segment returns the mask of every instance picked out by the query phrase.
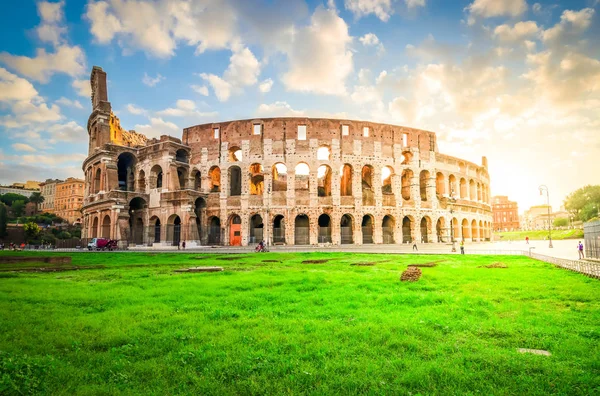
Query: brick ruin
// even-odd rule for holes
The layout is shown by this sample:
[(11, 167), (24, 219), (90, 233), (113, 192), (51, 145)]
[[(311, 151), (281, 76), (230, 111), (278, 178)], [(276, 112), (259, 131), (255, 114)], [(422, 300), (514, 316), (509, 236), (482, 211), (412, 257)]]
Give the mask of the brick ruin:
[(207, 245), (249, 245), (264, 240), (271, 244), (305, 245), (328, 244), (385, 244), (418, 242), (437, 243), (460, 239), (476, 241), (490, 240), (492, 220), (486, 157), (480, 165), (438, 153), (435, 133), (406, 127), (353, 120), (303, 118), (263, 118), (204, 124), (185, 128), (181, 139), (166, 136), (151, 140), (133, 131), (123, 130), (108, 101), (105, 71), (94, 66), (91, 76), (93, 110), (88, 121), (89, 153), (83, 165), (86, 180), (83, 213), (84, 236), (118, 239), (132, 245), (175, 245), (185, 240), (188, 246)]

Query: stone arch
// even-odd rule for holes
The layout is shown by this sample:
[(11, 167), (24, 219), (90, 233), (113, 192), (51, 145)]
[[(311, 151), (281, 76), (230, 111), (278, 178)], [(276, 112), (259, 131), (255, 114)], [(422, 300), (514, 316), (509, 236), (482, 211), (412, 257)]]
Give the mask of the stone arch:
[(469, 184), (469, 198), (470, 200), (474, 201), (476, 200), (477, 192), (475, 183), (473, 179), (470, 179)]
[(250, 191), (250, 195), (263, 195), (264, 189), (264, 176), (263, 169), (262, 165), (258, 163), (253, 163), (255, 164), (250, 165), (249, 169), (250, 177), (249, 183)]
[(329, 215), (324, 213), (319, 216), (318, 221), (318, 243), (332, 243), (331, 233), (332, 235), (331, 219)]
[(191, 173), (192, 182), (192, 186), (194, 191), (200, 191), (201, 189), (202, 184), (201, 173), (198, 169), (193, 169)]
[(460, 230), (460, 226), (457, 218), (455, 216), (451, 221), (451, 242), (453, 242), (460, 238), (461, 236)]
[(363, 216), (361, 224), (362, 230), (363, 244), (370, 244), (374, 243), (373, 239), (374, 231), (374, 224), (373, 215), (367, 214)]
[(467, 183), (465, 178), (461, 178), (460, 181), (460, 198), (462, 199), (466, 199), (467, 197), (468, 192), (467, 189)]
[(420, 194), (421, 201), (428, 201), (428, 194), (427, 192), (428, 182), (430, 175), (429, 171), (425, 170), (421, 170), (419, 178)]
[(373, 183), (374, 179), (374, 171), (373, 166), (369, 165), (364, 165), (361, 171), (361, 178), (362, 198), (364, 206), (374, 206), (375, 204), (374, 187)]
[(477, 201), (482, 201), (482, 185), (478, 182), (476, 186), (477, 186)]
[(242, 238), (241, 227), (242, 221), (240, 216), (236, 214), (233, 214), (229, 216), (228, 224), (229, 228), (229, 246), (242, 246)]
[(229, 196), (240, 196), (242, 189), (242, 177), (241, 170), (239, 166), (232, 166), (228, 168), (229, 190)]
[(144, 244), (144, 214), (147, 207), (147, 201), (140, 197), (135, 197), (128, 203), (129, 222), (130, 236), (129, 240), (135, 244), (140, 245)]
[(413, 171), (410, 169), (404, 169), (402, 173), (401, 180), (402, 187), (401, 188), (402, 194), (402, 198), (406, 201), (410, 200), (411, 198), (411, 183), (413, 176)]
[(183, 190), (187, 188), (188, 170), (187, 168), (183, 167), (178, 167), (177, 170), (177, 175), (179, 187), (180, 190)]
[(96, 238), (98, 237), (99, 227), (99, 221), (98, 217), (95, 216), (92, 222), (92, 229), (91, 236), (92, 238)]
[(382, 175), (381, 173), (382, 183), (382, 194), (387, 195), (394, 195), (393, 184), (394, 169), (390, 166), (384, 166), (382, 169)]
[(273, 222), (273, 244), (284, 244), (286, 240), (285, 239), (285, 219), (283, 215), (279, 214), (274, 217)]
[(209, 245), (221, 245), (221, 222), (219, 216), (211, 216), (208, 220), (208, 241), (207, 241)]
[(423, 216), (421, 219), (420, 225), (421, 237), (421, 242), (424, 243), (429, 243), (431, 240), (431, 234), (432, 222), (430, 217), (428, 216)]
[(471, 237), (473, 241), (477, 241), (479, 237), (479, 231), (478, 229), (476, 220), (472, 220), (471, 225)]
[(382, 222), (382, 226), (383, 244), (394, 244), (395, 242), (394, 236), (395, 226), (395, 218), (390, 215), (384, 215)]
[(111, 220), (110, 215), (106, 214), (103, 218), (101, 229), (101, 237), (104, 238), (110, 238), (111, 236)]
[(353, 169), (352, 165), (346, 163), (341, 167), (340, 172), (340, 196), (352, 196), (353, 194), (352, 187)]
[(331, 154), (329, 146), (323, 145), (324, 146), (320, 146), (317, 150), (317, 160), (322, 161), (330, 161)]
[(195, 200), (194, 205), (194, 212), (196, 216), (195, 223), (196, 221), (196, 227), (198, 235), (198, 240), (200, 240), (200, 243), (205, 242), (204, 240), (206, 232), (203, 231), (206, 226), (205, 222), (207, 209), (207, 204), (205, 198), (200, 197)]
[(281, 163), (277, 163), (272, 166), (272, 183), (274, 192), (279, 191), (287, 191), (287, 185), (288, 173), (286, 164)]
[(257, 213), (250, 217), (249, 226), (249, 243), (256, 244), (260, 242), (264, 239), (264, 225), (263, 220), (261, 215)]
[(139, 191), (145, 193), (146, 189), (146, 179), (144, 170), (140, 170), (137, 181), (137, 191)]
[(402, 233), (403, 243), (412, 243), (413, 241), (414, 229), (414, 218), (410, 215), (408, 215), (403, 217), (402, 224)]
[(149, 219), (150, 231), (149, 229), (150, 236), (150, 240), (154, 243), (160, 243), (161, 241), (161, 222), (159, 217), (157, 216), (153, 216)]
[(310, 222), (309, 217), (305, 214), (298, 214), (295, 219), (295, 245), (306, 245), (310, 244)]
[(456, 191), (457, 193), (456, 182), (456, 178), (452, 173), (448, 178), (448, 185), (449, 189), (448, 193), (450, 196), (451, 197), (455, 197)]
[(186, 149), (178, 149), (176, 152), (175, 157), (175, 161), (177, 161), (183, 163), (189, 163), (189, 155)]
[(436, 195), (440, 198), (446, 194), (445, 187), (445, 180), (444, 176), (442, 172), (437, 172), (436, 177)]
[(240, 162), (243, 160), (242, 151), (238, 146), (234, 146), (228, 149), (228, 158), (229, 162)]
[(354, 218), (349, 214), (345, 214), (341, 217), (340, 224), (341, 244), (353, 244)]
[(134, 175), (136, 160), (135, 156), (129, 152), (124, 152), (119, 155), (117, 159), (118, 188), (118, 190), (125, 191), (135, 191), (135, 175)]
[(439, 217), (436, 223), (437, 242), (445, 242), (446, 238), (445, 231), (446, 230), (445, 219), (444, 217)]
[(413, 154), (409, 151), (404, 151), (402, 154), (402, 159), (401, 164), (403, 165), (407, 165), (411, 163), (413, 156)]
[(94, 193), (100, 193), (98, 192), (102, 191), (102, 172), (100, 168), (98, 168), (95, 173), (94, 180), (94, 185), (93, 189)]
[(209, 173), (209, 192), (219, 192), (221, 191), (220, 187), (221, 183), (221, 171), (219, 167), (218, 166), (214, 166), (210, 168)]
[(310, 167), (305, 162), (301, 162), (296, 165), (295, 170), (295, 190), (297, 193), (304, 192), (308, 193), (310, 189)]
[(468, 220), (466, 218), (462, 220), (461, 225), (461, 239), (464, 241), (466, 239), (471, 237), (470, 229)]
[(182, 225), (181, 218), (176, 214), (171, 214), (167, 220), (167, 237), (166, 239), (169, 244), (170, 242), (172, 246), (178, 246), (181, 241), (181, 237)]
[(150, 188), (153, 189), (158, 189), (162, 188), (163, 184), (163, 172), (161, 166), (157, 164), (152, 167), (150, 173)]
[(326, 165), (320, 165), (317, 171), (317, 181), (318, 197), (326, 197), (331, 196), (331, 185), (332, 171), (330, 166)]

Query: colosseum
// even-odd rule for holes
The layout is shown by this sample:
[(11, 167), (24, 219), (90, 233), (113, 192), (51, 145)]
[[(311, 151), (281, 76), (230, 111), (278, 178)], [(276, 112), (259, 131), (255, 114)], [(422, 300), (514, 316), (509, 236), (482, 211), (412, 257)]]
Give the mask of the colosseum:
[(483, 156), (481, 165), (438, 153), (435, 133), (406, 127), (353, 120), (302, 118), (262, 118), (202, 124), (185, 128), (181, 138), (162, 136), (158, 139), (149, 139), (137, 132), (124, 130), (111, 110), (104, 71), (95, 65), (90, 76), (93, 109), (88, 121), (89, 153), (83, 164), (86, 182), (83, 212), (84, 236), (116, 239), (129, 246), (174, 246), (185, 240), (189, 247), (204, 245), (246, 246), (263, 240), (272, 245), (366, 244), (445, 243), (456, 240), (482, 241), (490, 238), (492, 221), (487, 160)]

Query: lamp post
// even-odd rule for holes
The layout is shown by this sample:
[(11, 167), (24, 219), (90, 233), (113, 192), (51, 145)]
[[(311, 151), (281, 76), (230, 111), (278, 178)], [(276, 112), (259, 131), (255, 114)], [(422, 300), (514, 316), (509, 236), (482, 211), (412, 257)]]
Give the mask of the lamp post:
[(456, 248), (455, 244), (454, 233), (453, 218), (452, 216), (454, 212), (453, 207), (456, 202), (456, 198), (454, 196), (454, 192), (455, 191), (451, 190), (451, 194), (449, 199), (450, 211), (449, 209), (450, 217), (450, 230), (452, 247), (451, 252), (456, 252)]
[(546, 193), (547, 199), (548, 217), (548, 221), (549, 241), (549, 248), (553, 248), (553, 246), (551, 236), (551, 224), (550, 219), (551, 221), (550, 207), (549, 196), (548, 187), (545, 185), (540, 185), (539, 187), (540, 195), (543, 195), (544, 190)]

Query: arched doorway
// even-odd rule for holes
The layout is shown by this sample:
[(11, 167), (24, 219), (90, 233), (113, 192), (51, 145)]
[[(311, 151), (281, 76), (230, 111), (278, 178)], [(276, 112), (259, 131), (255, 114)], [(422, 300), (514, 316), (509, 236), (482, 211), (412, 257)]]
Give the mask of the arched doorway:
[(167, 243), (171, 243), (172, 246), (178, 246), (181, 241), (181, 218), (177, 215), (174, 214), (169, 217), (167, 224)]
[(421, 242), (424, 243), (429, 243), (429, 233), (431, 220), (426, 216), (424, 216), (421, 220), (420, 226), (421, 236)]
[(109, 215), (105, 215), (103, 219), (101, 230), (101, 237), (104, 238), (110, 238), (111, 219)]
[(128, 212), (129, 216), (129, 228), (130, 230), (129, 241), (135, 245), (140, 245), (144, 244), (144, 224), (143, 219), (144, 213), (144, 209), (147, 205), (145, 200), (139, 197), (136, 197), (129, 202), (129, 208)]
[(331, 196), (331, 180), (332, 172), (331, 168), (327, 165), (322, 165), (318, 167), (317, 174), (317, 188), (319, 197), (327, 197)]
[(92, 238), (96, 238), (98, 237), (98, 233), (99, 221), (98, 217), (95, 217), (93, 220), (92, 225), (91, 234), (90, 234)]
[(229, 168), (229, 196), (240, 196), (242, 190), (241, 173), (241, 169), (237, 166), (233, 166)]
[(362, 225), (361, 223), (362, 228), (363, 244), (372, 244), (373, 242), (373, 219), (371, 215), (364, 215), (362, 221)]
[(387, 215), (383, 219), (382, 224), (382, 228), (383, 244), (395, 244), (394, 236), (395, 220), (391, 215)]
[(209, 219), (208, 225), (209, 223), (208, 236), (208, 245), (219, 245), (221, 242), (221, 223), (219, 217), (214, 216)]
[(476, 220), (472, 220), (471, 225), (471, 233), (472, 241), (477, 241), (479, 237), (478, 232), (477, 224)]
[(412, 219), (408, 216), (403, 217), (402, 225), (403, 243), (411, 243), (413, 242), (412, 233), (413, 227), (413, 223)]
[(302, 214), (295, 217), (295, 245), (306, 245), (310, 244), (309, 225), (309, 219), (307, 215)]
[(470, 234), (469, 223), (467, 219), (463, 219), (461, 226), (461, 236), (463, 241), (469, 238), (470, 238)]
[(264, 240), (264, 226), (262, 217), (258, 214), (256, 214), (251, 217), (250, 222), (250, 228), (249, 243), (253, 244), (257, 244), (263, 240)]
[(239, 215), (234, 215), (230, 217), (229, 226), (229, 246), (241, 246), (242, 237), (241, 236), (241, 219)]
[(349, 164), (345, 164), (341, 167), (340, 174), (340, 196), (353, 196), (352, 188), (353, 167)]
[(318, 222), (319, 229), (318, 232), (318, 243), (332, 243), (331, 234), (331, 220), (330, 216), (326, 214), (319, 215)]
[(119, 155), (117, 161), (118, 185), (118, 189), (122, 191), (134, 191), (135, 187), (134, 179), (135, 157), (130, 152), (126, 152)]
[(446, 235), (444, 235), (445, 231), (445, 220), (443, 217), (439, 217), (436, 223), (436, 230), (437, 238), (438, 242), (445, 242), (447, 238), (446, 239)]
[(372, 165), (365, 165), (362, 169), (361, 176), (361, 180), (362, 196), (363, 206), (375, 206), (375, 201), (373, 185), (373, 175), (374, 171)]
[(206, 227), (205, 223), (206, 215), (206, 207), (207, 205), (205, 200), (200, 197), (195, 200), (194, 207), (194, 212), (196, 216), (196, 229), (198, 234), (197, 238), (200, 244), (206, 243), (205, 238), (204, 227)]
[(284, 216), (282, 215), (276, 215), (273, 221), (273, 244), (284, 244), (285, 242), (285, 225)]
[(150, 223), (152, 227), (151, 230), (152, 233), (151, 236), (153, 243), (160, 243), (161, 241), (161, 223), (159, 218), (155, 216), (150, 219)]
[(353, 244), (353, 219), (348, 213), (342, 216), (340, 223), (341, 244)]

